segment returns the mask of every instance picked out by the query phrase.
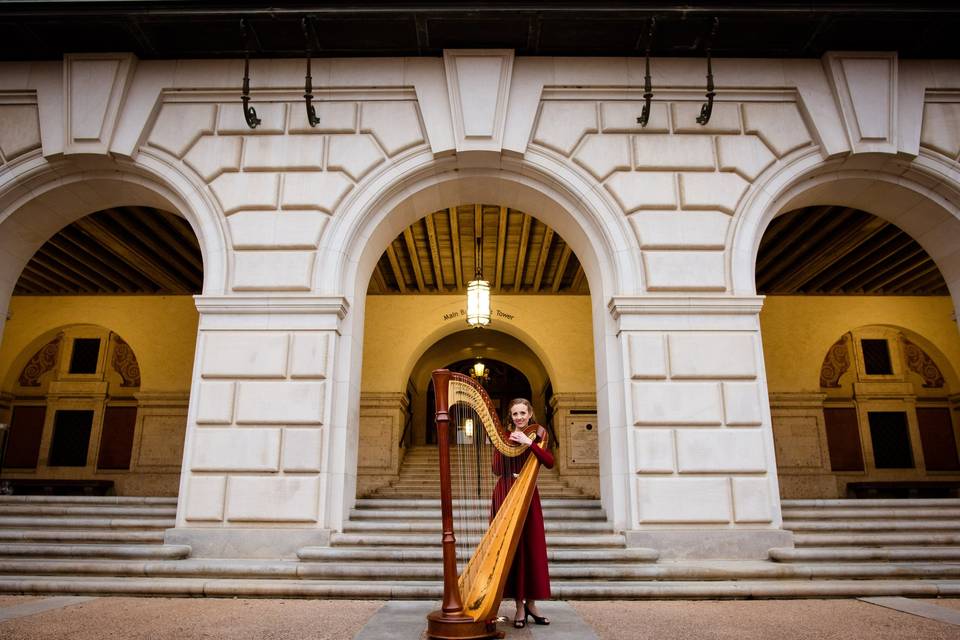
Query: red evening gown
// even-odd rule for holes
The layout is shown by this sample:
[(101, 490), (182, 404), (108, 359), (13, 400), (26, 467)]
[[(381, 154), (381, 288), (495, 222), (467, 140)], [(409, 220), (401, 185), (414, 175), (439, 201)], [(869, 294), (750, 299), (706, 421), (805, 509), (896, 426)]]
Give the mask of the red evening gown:
[[(541, 600), (550, 598), (550, 586), (546, 548), (544, 523), (539, 492), (535, 487), (524, 527), (521, 534), (513, 563), (505, 585), (504, 596), (519, 599)], [(539, 444), (533, 444), (519, 456), (512, 458), (502, 456), (498, 451), (494, 450), (492, 462), (494, 475), (499, 476), (493, 492), (490, 519), (494, 517), (515, 480), (514, 473), (519, 473), (529, 455), (535, 455), (543, 466), (549, 469), (554, 467), (554, 458), (549, 450), (540, 448)]]

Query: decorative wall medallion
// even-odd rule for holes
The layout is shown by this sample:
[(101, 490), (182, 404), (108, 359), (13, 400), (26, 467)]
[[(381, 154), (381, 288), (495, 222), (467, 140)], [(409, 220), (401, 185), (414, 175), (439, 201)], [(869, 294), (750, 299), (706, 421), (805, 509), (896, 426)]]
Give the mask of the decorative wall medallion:
[(849, 346), (851, 335), (848, 333), (842, 336), (829, 350), (822, 364), (820, 376), (820, 386), (823, 388), (836, 388), (840, 387), (839, 380), (842, 375), (849, 369), (851, 364)]
[(58, 358), (60, 346), (63, 338), (63, 333), (61, 332), (52, 340), (43, 347), (31, 358), (22, 371), (19, 377), (19, 385), (23, 387), (37, 387), (41, 386), (40, 378), (47, 372), (53, 369), (56, 365)]
[(114, 333), (113, 337), (115, 344), (111, 363), (113, 368), (121, 377), (123, 381), (121, 387), (139, 387), (141, 380), (140, 368), (134, 353), (127, 343)]
[(920, 375), (923, 380), (923, 387), (928, 388), (941, 388), (946, 384), (942, 373), (932, 359), (918, 346), (914, 344), (901, 334), (900, 337), (906, 357), (908, 369)]

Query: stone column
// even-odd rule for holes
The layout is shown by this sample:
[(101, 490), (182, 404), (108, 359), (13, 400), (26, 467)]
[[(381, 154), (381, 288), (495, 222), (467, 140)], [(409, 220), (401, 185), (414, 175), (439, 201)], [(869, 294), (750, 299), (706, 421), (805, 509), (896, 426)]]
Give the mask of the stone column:
[(301, 546), (328, 543), (331, 524), (338, 526), (340, 505), (330, 498), (349, 483), (345, 469), (356, 469), (344, 453), (356, 448), (344, 448), (346, 421), (335, 417), (346, 412), (334, 411), (335, 395), (348, 395), (335, 378), (339, 325), (347, 310), (344, 298), (298, 297), (197, 296), (200, 319), (182, 468), (176, 528), (167, 531), (166, 542), (192, 545), (194, 557), (292, 557)]
[(592, 496), (599, 497), (600, 493), (599, 478), (599, 455), (597, 403), (596, 393), (557, 393), (549, 400), (553, 413), (552, 427), (558, 438), (560, 444), (556, 449), (558, 470), (564, 481)]
[(657, 548), (663, 558), (766, 558), (768, 548), (792, 545), (790, 533), (782, 530), (772, 432), (759, 324), (762, 297), (698, 296), (615, 298), (610, 305), (624, 353), (628, 441), (623, 443), (632, 475), (630, 483), (632, 526), (626, 533), (629, 545)]

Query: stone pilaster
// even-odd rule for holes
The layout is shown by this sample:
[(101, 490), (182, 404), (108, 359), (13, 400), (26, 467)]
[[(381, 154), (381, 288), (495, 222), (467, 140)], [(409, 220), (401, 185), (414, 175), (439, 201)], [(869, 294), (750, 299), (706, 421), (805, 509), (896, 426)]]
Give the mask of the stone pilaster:
[(361, 393), (360, 404), (359, 439), (357, 475), (357, 495), (363, 495), (378, 488), (386, 486), (399, 478), (399, 468), (404, 450), (399, 445), (407, 421), (409, 401), (404, 393), (372, 393)]
[(550, 405), (553, 411), (552, 428), (558, 439), (559, 445), (555, 450), (559, 475), (570, 485), (581, 489), (589, 495), (600, 497), (599, 476), (599, 451), (597, 402), (596, 393), (557, 393), (550, 400)]

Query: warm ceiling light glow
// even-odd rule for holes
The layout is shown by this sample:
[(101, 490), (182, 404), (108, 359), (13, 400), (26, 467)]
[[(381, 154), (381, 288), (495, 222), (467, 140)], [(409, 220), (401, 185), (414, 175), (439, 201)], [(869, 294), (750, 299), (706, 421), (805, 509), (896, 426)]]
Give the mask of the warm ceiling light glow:
[(482, 378), (486, 376), (486, 365), (482, 361), (478, 361), (473, 364), (471, 371), (472, 376), (476, 378)]
[(469, 282), (467, 288), (467, 323), (474, 327), (482, 327), (489, 324), (491, 315), (490, 294), (490, 284), (485, 280), (478, 279)]

